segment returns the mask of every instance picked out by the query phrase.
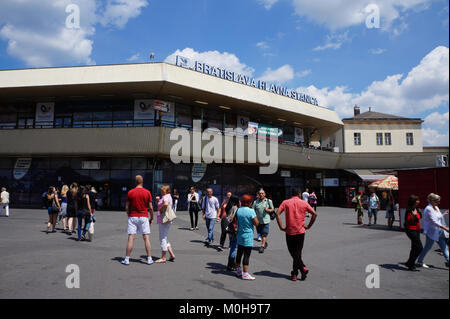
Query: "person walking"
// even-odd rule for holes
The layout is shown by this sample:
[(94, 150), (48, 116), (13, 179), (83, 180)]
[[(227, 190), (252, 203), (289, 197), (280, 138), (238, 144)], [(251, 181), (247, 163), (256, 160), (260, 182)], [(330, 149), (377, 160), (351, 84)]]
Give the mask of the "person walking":
[(86, 241), (86, 233), (90, 226), (92, 214), (89, 193), (89, 189), (84, 186), (80, 186), (80, 192), (78, 192), (78, 196), (77, 201), (78, 201), (77, 208), (78, 206), (77, 215), (77, 220), (78, 224), (77, 227), (78, 241)]
[(190, 230), (193, 231), (194, 229), (196, 230), (200, 229), (198, 227), (198, 212), (200, 211), (199, 198), (199, 194), (196, 192), (194, 187), (190, 187), (190, 192), (188, 195), (188, 209), (190, 217), (191, 226)]
[(228, 232), (229, 242), (229, 252), (227, 268), (228, 271), (234, 271), (236, 262), (237, 242), (237, 238), (236, 234), (237, 230), (237, 225), (235, 217), (235, 213), (240, 206), (240, 202), (237, 196), (232, 195), (228, 201), (226, 209), (229, 214), (227, 218), (228, 220), (228, 224), (227, 229), (231, 228), (231, 232)]
[(178, 201), (180, 196), (177, 189), (174, 188), (173, 191), (172, 195), (173, 203), (173, 211), (176, 212), (177, 210)]
[(308, 199), (310, 206), (317, 212), (318, 199), (317, 196), (314, 191), (310, 194), (310, 195)]
[(0, 216), (4, 208), (5, 210), (5, 216), (8, 217), (9, 217), (9, 195), (10, 195), (7, 191), (5, 187), (3, 187), (1, 188), (0, 199)]
[(86, 186), (89, 190), (88, 195), (89, 195), (91, 211), (91, 222), (89, 227), (88, 232), (89, 241), (93, 241), (94, 237), (94, 227), (96, 220), (95, 213), (96, 207), (97, 209), (98, 197), (97, 192), (93, 186)]
[(127, 193), (126, 204), (125, 208), (128, 217), (127, 228), (128, 239), (127, 242), (125, 258), (120, 262), (125, 265), (129, 265), (129, 261), (133, 247), (136, 234), (142, 234), (147, 255), (147, 264), (149, 265), (153, 264), (151, 253), (150, 234), (150, 226), (153, 220), (154, 214), (152, 202), (152, 196), (150, 191), (144, 188), (144, 181), (142, 175), (137, 175), (135, 178), (135, 187)]
[(357, 196), (356, 197), (356, 204), (357, 220), (357, 224), (359, 225), (363, 225), (363, 202), (362, 198), (363, 192), (361, 191), (359, 191)]
[(69, 191), (69, 187), (67, 185), (63, 185), (62, 189), (61, 190), (61, 211), (59, 214), (60, 221), (62, 221), (63, 228), (62, 232), (67, 232), (68, 227), (67, 210), (67, 192)]
[(67, 206), (66, 213), (68, 221), (67, 220), (68, 226), (67, 234), (70, 235), (75, 233), (75, 230), (77, 225), (77, 221), (78, 201), (77, 202), (78, 195), (78, 184), (73, 182), (70, 186), (70, 190), (66, 193), (67, 201)]
[(162, 254), (161, 258), (155, 261), (155, 263), (166, 263), (166, 257), (168, 251), (170, 255), (169, 261), (175, 261), (175, 255), (173, 251), (171, 243), (168, 240), (168, 235), (172, 222), (163, 223), (162, 219), (165, 211), (167, 209), (173, 205), (170, 187), (169, 185), (163, 185), (160, 189), (161, 193), (161, 197), (158, 202), (158, 209), (157, 222), (159, 225), (159, 235)]
[(213, 234), (215, 223), (220, 220), (219, 213), (220, 215), (220, 207), (218, 199), (213, 195), (213, 191), (211, 187), (206, 190), (206, 195), (203, 200), (202, 205), (202, 217), (205, 221), (208, 234), (207, 238), (205, 240), (205, 244), (208, 245), (212, 244), (214, 240)]
[(389, 190), (389, 192), (387, 196), (386, 213), (386, 217), (389, 230), (390, 229), (392, 229), (394, 221), (395, 221), (395, 200), (391, 190)]
[(224, 246), (227, 235), (227, 234), (226, 230), (229, 223), (227, 216), (228, 218), (228, 216), (226, 208), (229, 200), (232, 195), (232, 193), (231, 192), (227, 192), (226, 197), (223, 201), (221, 205), (219, 219), (220, 217), (221, 227), (221, 232), (220, 243), (218, 247), (219, 252), (220, 251), (224, 251), (222, 250), (226, 248)]
[(309, 192), (309, 188), (306, 188), (304, 192), (302, 194), (302, 199), (308, 203), (309, 201), (309, 196), (310, 196)]
[[(255, 280), (255, 277), (254, 277), (248, 273), (250, 257), (253, 245), (253, 228), (254, 226), (258, 227), (258, 219), (255, 212), (252, 208), (253, 197), (247, 194), (242, 196), (242, 206), (236, 211), (237, 233), (237, 242), (238, 246), (237, 250), (235, 267), (237, 276), (245, 280)], [(243, 267), (241, 269), (241, 259)]]
[(369, 221), (368, 226), (371, 226), (372, 224), (372, 216), (374, 219), (374, 225), (376, 225), (377, 221), (377, 214), (380, 207), (380, 201), (378, 197), (375, 192), (376, 191), (371, 191), (370, 198), (369, 196), (368, 211)]
[(266, 194), (264, 190), (260, 189), (257, 194), (258, 194), (258, 198), (254, 201), (252, 207), (255, 212), (258, 219), (258, 225), (256, 229), (258, 234), (262, 237), (261, 247), (259, 249), (259, 253), (264, 253), (264, 251), (268, 246), (267, 239), (269, 232), (270, 223), (271, 219), (270, 218), (270, 214), (274, 212), (274, 207), (273, 203), (270, 199), (266, 198)]
[(423, 262), (426, 255), (432, 247), (435, 242), (437, 242), (443, 254), (446, 261), (445, 264), (448, 268), (449, 264), (449, 250), (447, 244), (449, 233), (449, 229), (445, 223), (444, 216), (449, 214), (447, 210), (443, 215), (438, 207), (441, 197), (435, 193), (430, 193), (427, 198), (429, 203), (424, 210), (423, 215), (424, 235), (426, 235), (426, 241), (423, 249), (418, 258), (419, 267), (428, 268), (430, 267)]
[(405, 230), (406, 234), (411, 241), (411, 247), (408, 261), (405, 264), (410, 271), (417, 271), (416, 266), (416, 260), (420, 254), (423, 248), (422, 243), (420, 239), (420, 232), (421, 226), (420, 222), (421, 216), (421, 212), (418, 207), (420, 203), (419, 196), (411, 195), (408, 200), (405, 217)]
[[(300, 191), (294, 188), (292, 191), (292, 198), (282, 202), (277, 211), (276, 217), (279, 228), (286, 233), (286, 240), (288, 249), (293, 259), (293, 269), (291, 273), (291, 280), (296, 281), (299, 270), (301, 274), (301, 280), (305, 280), (309, 271), (303, 262), (302, 257), (302, 253), (305, 237), (306, 230), (310, 229), (314, 223), (317, 217), (317, 214), (313, 208), (306, 202), (300, 199)], [(307, 212), (311, 213), (311, 218), (307, 227), (305, 224), (305, 216)], [(281, 215), (284, 211), (285, 213), (286, 226), (282, 225)]]
[(56, 191), (56, 187), (50, 186), (47, 192), (46, 198), (47, 202), (46, 207), (47, 205), (47, 211), (49, 216), (49, 220), (48, 220), (46, 233), (47, 235), (50, 231), (50, 227), (52, 227), (52, 233), (55, 233), (56, 223), (58, 215), (61, 210), (61, 209)]

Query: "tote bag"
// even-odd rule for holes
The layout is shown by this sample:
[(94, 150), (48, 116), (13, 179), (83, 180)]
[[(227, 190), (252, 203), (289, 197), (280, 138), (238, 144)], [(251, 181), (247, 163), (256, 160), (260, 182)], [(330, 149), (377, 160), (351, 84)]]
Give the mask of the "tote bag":
[(167, 224), (167, 223), (171, 222), (177, 218), (175, 217), (177, 217), (175, 213), (170, 205), (168, 205), (165, 211), (163, 216), (162, 221), (163, 224)]

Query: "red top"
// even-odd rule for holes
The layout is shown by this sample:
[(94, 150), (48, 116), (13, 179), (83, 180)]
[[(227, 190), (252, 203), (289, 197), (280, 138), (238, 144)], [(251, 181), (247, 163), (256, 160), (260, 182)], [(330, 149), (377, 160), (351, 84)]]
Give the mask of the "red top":
[(420, 221), (421, 217), (419, 213), (416, 213), (418, 214), (414, 216), (412, 211), (407, 211), (406, 214), (406, 220), (405, 227), (406, 229), (420, 231), (421, 225), (420, 226)]
[(149, 217), (148, 207), (152, 202), (152, 197), (151, 193), (147, 189), (140, 187), (136, 187), (128, 192), (127, 200), (129, 207), (129, 217)]
[(312, 207), (305, 201), (301, 200), (298, 196), (295, 196), (290, 199), (283, 201), (281, 205), (279, 206), (278, 211), (284, 211), (286, 215), (286, 234), (291, 235), (295, 235), (302, 234), (306, 232), (304, 225), (306, 212), (313, 212)]

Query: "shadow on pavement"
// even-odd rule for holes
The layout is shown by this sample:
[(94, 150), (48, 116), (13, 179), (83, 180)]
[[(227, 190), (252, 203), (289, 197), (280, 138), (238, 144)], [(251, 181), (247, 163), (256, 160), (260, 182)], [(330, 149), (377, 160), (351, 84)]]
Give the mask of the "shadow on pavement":
[[(241, 299), (250, 299), (261, 298), (264, 296), (260, 295), (255, 295), (243, 292), (231, 290), (232, 289), (225, 288), (224, 284), (220, 282), (207, 280), (196, 280), (199, 282), (204, 285), (223, 291), (229, 292), (229, 293), (233, 294), (234, 298)], [(236, 277), (236, 280), (243, 280), (241, 279), (240, 279)], [(250, 280), (249, 283), (251, 282)]]
[(218, 249), (219, 245), (207, 244), (206, 245), (205, 241), (199, 240), (192, 240), (189, 242), (196, 243), (200, 243), (204, 245), (204, 247), (211, 249), (213, 249), (217, 251), (221, 251)]
[[(129, 260), (131, 264), (133, 262), (138, 263), (145, 264), (147, 263), (142, 260), (138, 259), (130, 258)], [(123, 257), (115, 257), (110, 260), (116, 261), (120, 263), (123, 259)], [(152, 256), (153, 260), (155, 257)], [(146, 259), (146, 256), (145, 257)]]
[(368, 229), (381, 230), (385, 231), (389, 231), (404, 232), (397, 226), (395, 226), (391, 229), (389, 229), (387, 225), (373, 225), (369, 226), (366, 224), (362, 225), (358, 225), (354, 223), (341, 223), (344, 225), (354, 226), (352, 228)]
[(207, 262), (207, 267), (204, 268), (208, 269), (212, 269), (211, 273), (214, 274), (220, 274), (229, 276), (237, 278), (235, 272), (231, 271), (228, 271), (226, 266), (223, 264), (222, 264), (210, 262), (208, 264)]
[(410, 270), (406, 267), (403, 267), (398, 264), (382, 264), (378, 266), (392, 271), (395, 272), (395, 270), (408, 271)]
[(277, 273), (270, 271), (265, 270), (263, 271), (252, 273), (256, 276), (264, 276), (274, 278), (284, 278), (288, 280), (290, 280), (290, 276), (286, 274)]

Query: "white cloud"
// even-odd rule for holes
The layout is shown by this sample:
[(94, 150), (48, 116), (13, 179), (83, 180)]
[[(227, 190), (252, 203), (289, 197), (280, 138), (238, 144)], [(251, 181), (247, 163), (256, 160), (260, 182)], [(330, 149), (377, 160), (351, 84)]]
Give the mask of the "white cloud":
[(137, 53), (133, 55), (126, 60), (129, 62), (135, 62), (141, 60), (141, 58), (140, 53)]
[(449, 132), (440, 132), (436, 130), (428, 128), (424, 128), (423, 130), (422, 128), (422, 137), (424, 146), (448, 146), (449, 144)]
[(177, 55), (212, 65), (242, 74), (252, 76), (255, 70), (245, 64), (241, 63), (237, 56), (231, 53), (225, 52), (221, 53), (218, 51), (213, 51), (197, 52), (191, 48), (186, 48), (182, 50), (178, 49), (173, 53), (166, 58), (164, 62), (175, 64)]
[(348, 31), (345, 32), (341, 34), (332, 34), (327, 36), (327, 39), (325, 44), (321, 46), (318, 46), (313, 49), (313, 51), (320, 51), (328, 49), (333, 49), (335, 50), (341, 48), (342, 44), (352, 41), (351, 40), (348, 35)]
[[(99, 23), (110, 26), (123, 27), (129, 19), (135, 17), (140, 12), (138, 8), (143, 6), (148, 1), (138, 0), (118, 0), (105, 2), (98, 0), (42, 0), (38, 1), (32, 0), (12, 0), (0, 2), (0, 39), (6, 41), (8, 54), (24, 62), (30, 67), (40, 67), (73, 64), (95, 64), (91, 57), (94, 43), (92, 38), (95, 34), (95, 25)], [(66, 11), (66, 7), (74, 2), (80, 9), (80, 28), (71, 29), (66, 27), (66, 19), (69, 15)]]
[(431, 128), (442, 130), (449, 130), (449, 112), (442, 114), (438, 112), (434, 112), (430, 114), (424, 119), (424, 126)]
[(295, 75), (296, 77), (301, 78), (306, 76), (310, 74), (311, 74), (312, 71), (309, 69), (299, 72), (298, 71)]
[(273, 5), (279, 1), (280, 0), (258, 0), (260, 4), (261, 3), (267, 10), (270, 10)]
[(380, 48), (375, 48), (377, 49), (370, 49), (369, 51), (371, 54), (378, 55), (385, 53), (388, 50)]
[(363, 108), (371, 107), (376, 111), (384, 113), (409, 116), (439, 107), (443, 103), (449, 101), (449, 50), (447, 47), (439, 46), (426, 55), (419, 64), (410, 71), (405, 78), (402, 74), (396, 74), (388, 76), (382, 81), (375, 81), (371, 84), (363, 91), (359, 93), (352, 93), (346, 86), (338, 86), (333, 89), (327, 87), (321, 89), (313, 86), (298, 89), (318, 98), (319, 105), (334, 108), (339, 115), (343, 117), (353, 116), (353, 106), (356, 104)]
[(259, 48), (263, 49), (267, 49), (269, 48), (269, 44), (268, 46), (267, 42), (266, 42), (263, 41), (259, 42), (255, 45)]
[(264, 72), (262, 76), (258, 78), (258, 80), (267, 81), (265, 82), (281, 83), (279, 84), (284, 83), (294, 78), (294, 72), (293, 68), (289, 65), (286, 65), (288, 64), (282, 66), (277, 69), (273, 70), (269, 68)]

